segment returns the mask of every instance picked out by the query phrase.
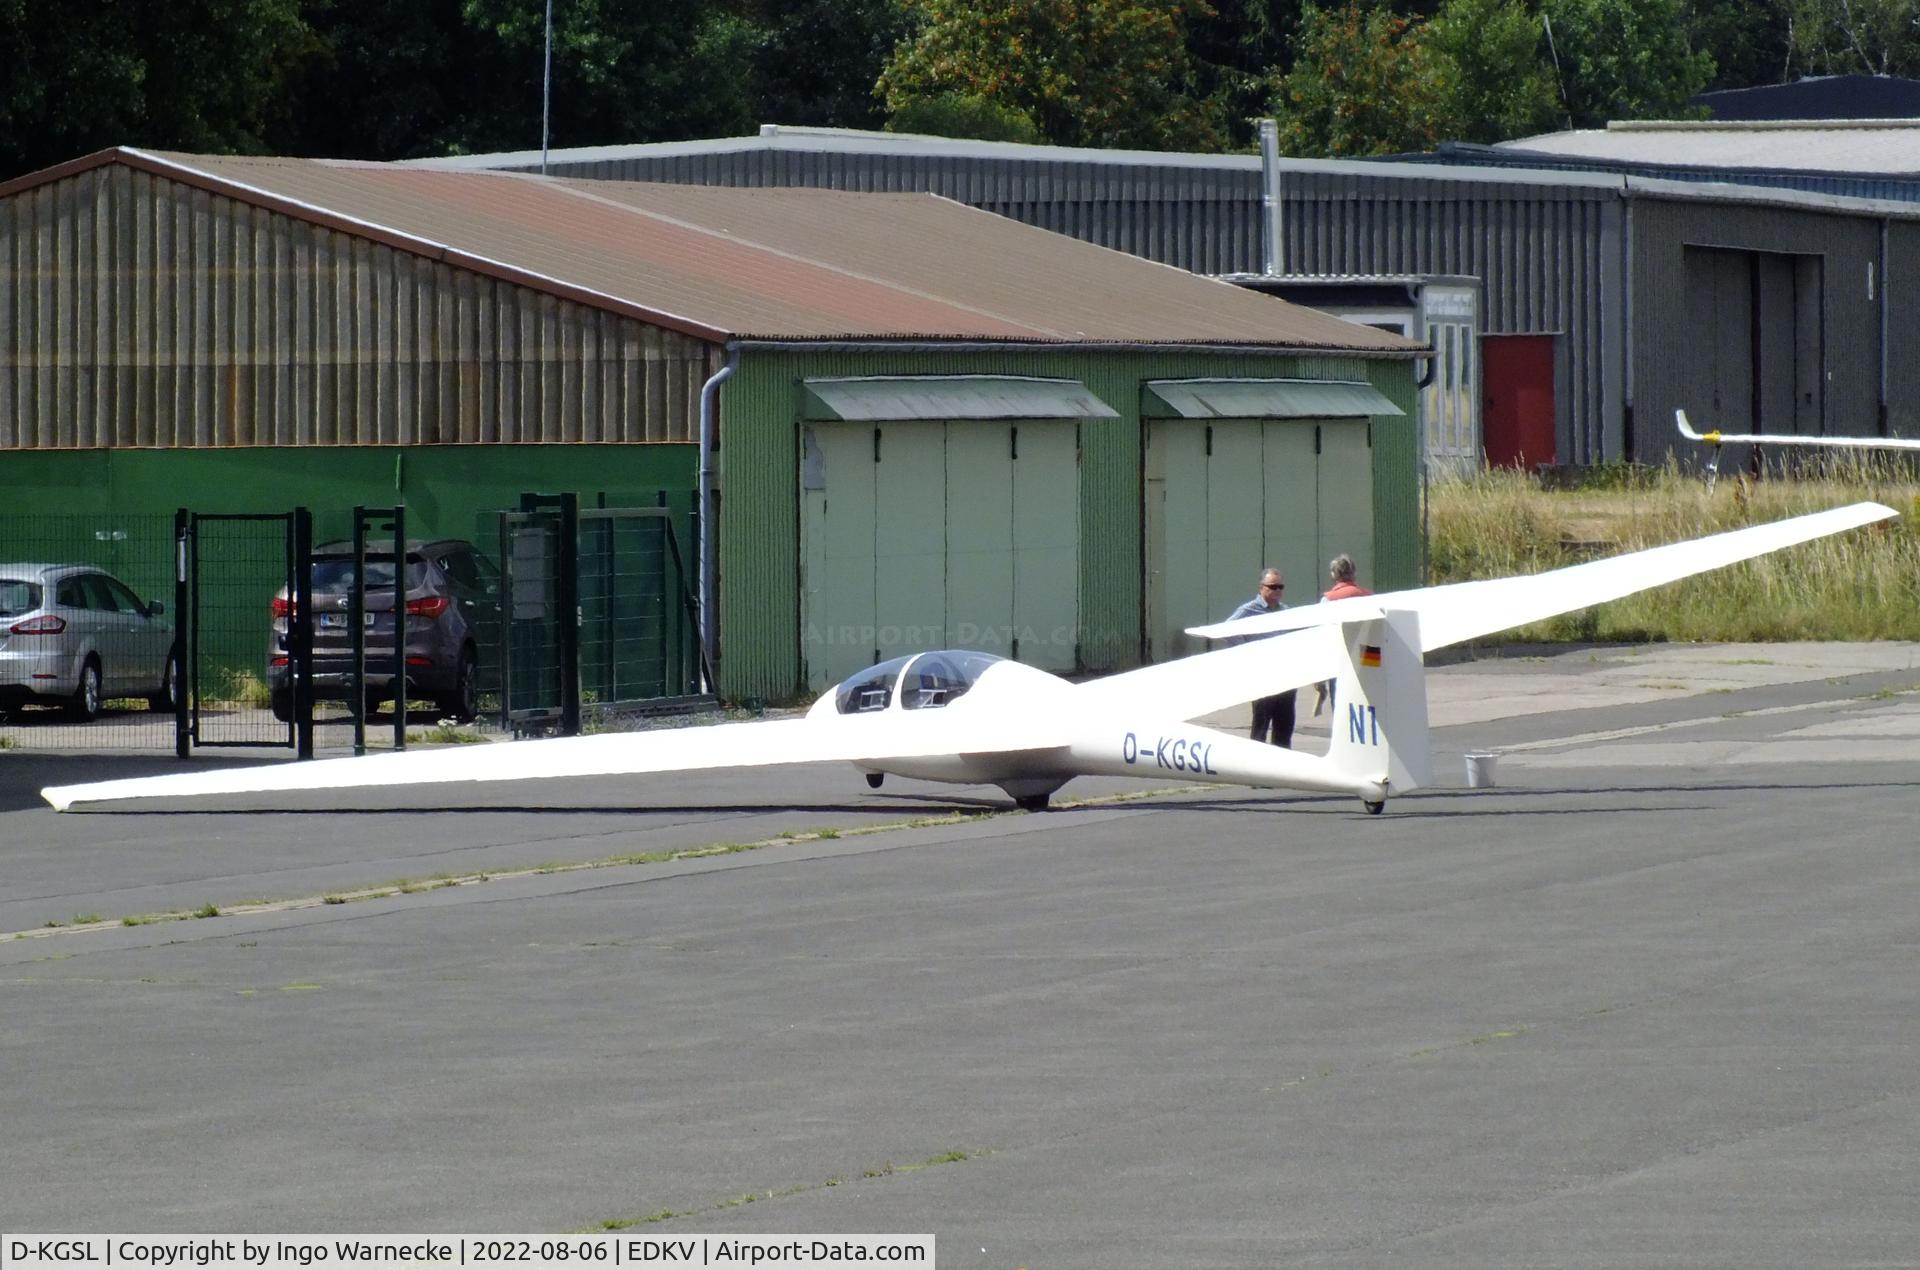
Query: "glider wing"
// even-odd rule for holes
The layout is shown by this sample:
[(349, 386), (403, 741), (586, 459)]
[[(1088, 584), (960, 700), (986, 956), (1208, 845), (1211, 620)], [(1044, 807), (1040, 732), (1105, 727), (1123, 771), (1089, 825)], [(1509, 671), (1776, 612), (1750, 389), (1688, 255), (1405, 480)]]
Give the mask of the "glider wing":
[(1014, 727), (986, 713), (971, 715), (954, 707), (947, 710), (899, 711), (736, 723), (478, 746), (465, 746), (306, 762), (292, 762), (46, 788), (41, 795), (57, 809), (126, 799), (355, 788), (402, 785), (643, 774), (832, 761), (882, 761), (893, 758), (1048, 749), (1067, 743), (1056, 724), (1023, 722)]
[[(1532, 575), (1467, 582), (1305, 606), (1232, 622), (1189, 628), (1189, 634), (1218, 638), (1337, 623), (1357, 617), (1382, 608), (1418, 611), (1423, 653), (1590, 606), (1788, 547), (1885, 519), (1899, 513), (1878, 503), (1862, 502), (1831, 510), (1722, 533)], [(1243, 647), (1263, 647), (1278, 640)]]

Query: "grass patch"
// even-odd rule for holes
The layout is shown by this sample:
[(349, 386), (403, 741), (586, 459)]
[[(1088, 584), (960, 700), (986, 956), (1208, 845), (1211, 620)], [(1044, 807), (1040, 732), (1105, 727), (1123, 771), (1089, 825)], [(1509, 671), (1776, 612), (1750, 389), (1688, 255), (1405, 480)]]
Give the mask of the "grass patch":
[(263, 708), (270, 704), (271, 694), (265, 682), (252, 671), (234, 667), (220, 667), (215, 670), (202, 688), (209, 703), (238, 707)]
[(470, 726), (458, 724), (449, 719), (441, 721), (429, 729), (407, 731), (408, 744), (457, 745), (483, 743), (487, 740)]
[(1430, 559), (1433, 584), (1530, 573), (1867, 500), (1900, 509), (1903, 517), (1843, 533), (1502, 635), (1512, 641), (1697, 641), (1730, 642), (1920, 640), (1920, 529), (1914, 522), (1920, 484), (1902, 467), (1869, 458), (1825, 465), (1817, 474), (1752, 481), (1727, 478), (1710, 492), (1701, 479), (1669, 465), (1565, 490), (1544, 490), (1527, 474), (1501, 470), (1434, 484), (1429, 491)]
[(18, 739), (10, 735), (0, 735), (0, 751), (12, 750), (18, 748)]

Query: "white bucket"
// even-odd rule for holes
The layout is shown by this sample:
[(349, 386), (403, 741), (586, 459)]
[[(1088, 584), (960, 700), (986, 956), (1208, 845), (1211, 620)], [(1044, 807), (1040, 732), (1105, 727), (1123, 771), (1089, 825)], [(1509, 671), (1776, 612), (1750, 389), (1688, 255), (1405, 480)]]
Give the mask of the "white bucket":
[(1464, 755), (1467, 786), (1474, 789), (1495, 787), (1498, 754), (1490, 752), (1469, 752)]

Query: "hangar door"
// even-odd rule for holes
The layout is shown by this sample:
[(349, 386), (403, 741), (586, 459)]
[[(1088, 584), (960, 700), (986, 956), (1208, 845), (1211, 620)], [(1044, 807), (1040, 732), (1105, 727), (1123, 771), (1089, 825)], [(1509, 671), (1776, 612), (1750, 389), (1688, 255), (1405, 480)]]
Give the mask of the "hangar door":
[(1149, 656), (1156, 661), (1204, 650), (1208, 642), (1185, 636), (1184, 627), (1219, 620), (1252, 595), (1262, 566), (1281, 568), (1287, 583), (1285, 604), (1315, 603), (1326, 586), (1326, 561), (1343, 552), (1354, 558), (1362, 584), (1372, 581), (1374, 552), (1371, 417), (1404, 414), (1370, 385), (1287, 381), (1179, 381), (1150, 384), (1147, 428), (1146, 511)]
[[(809, 395), (842, 415), (877, 410), (907, 418), (814, 420), (803, 423), (801, 467), (802, 565), (802, 653), (810, 686), (821, 689), (879, 660), (936, 647), (964, 647), (1015, 658), (1044, 669), (1066, 671), (1076, 668), (1079, 612), (1078, 419), (1114, 414), (1076, 382), (959, 377), (939, 380), (808, 381)], [(1029, 412), (1021, 418), (925, 417), (1012, 410)], [(898, 399), (907, 383), (913, 400)]]

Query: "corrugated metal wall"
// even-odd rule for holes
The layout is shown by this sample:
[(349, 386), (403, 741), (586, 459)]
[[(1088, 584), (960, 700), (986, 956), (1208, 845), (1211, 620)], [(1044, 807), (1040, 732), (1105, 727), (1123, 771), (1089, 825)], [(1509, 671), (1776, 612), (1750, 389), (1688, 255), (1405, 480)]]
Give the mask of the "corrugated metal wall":
[(1555, 333), (1567, 341), (1570, 383), (1557, 386), (1563, 407), (1558, 444), (1562, 460), (1586, 464), (1617, 456), (1621, 367), (1619, 349), (1621, 202), (1607, 189), (1356, 176), (1346, 173), (1287, 174), (1284, 191), (1282, 271), (1312, 274), (1396, 273), (1469, 275), (1483, 279), (1483, 330), (1498, 333)]
[[(1869, 272), (1878, 272), (1879, 221), (1864, 216), (1834, 216), (1774, 207), (1749, 207), (1642, 196), (1634, 202), (1634, 267), (1635, 277), (1633, 397), (1636, 456), (1657, 459), (1676, 445), (1675, 408), (1686, 408), (1695, 424), (1742, 432), (1754, 430), (1753, 419), (1716, 419), (1703, 407), (1699, 360), (1705, 334), (1693, 327), (1686, 296), (1686, 246), (1711, 247), (1749, 253), (1777, 253), (1817, 260), (1821, 282), (1817, 312), (1800, 312), (1819, 344), (1823, 402), (1814, 402), (1820, 425), (1801, 430), (1832, 435), (1878, 435), (1879, 343), (1879, 277), (1869, 291)], [(1910, 271), (1893, 295), (1912, 291), (1918, 278)], [(1811, 296), (1796, 302), (1812, 308)], [(1920, 332), (1908, 325), (1908, 338)]]
[[(1414, 365), (1403, 361), (1198, 353), (1171, 348), (1156, 354), (1064, 350), (898, 353), (748, 351), (722, 391), (720, 608), (723, 642), (719, 669), (723, 690), (730, 695), (786, 696), (798, 690), (800, 612), (798, 474), (800, 383), (805, 378), (890, 374), (1001, 374), (1079, 379), (1121, 416), (1081, 423), (1080, 604), (1082, 669), (1114, 671), (1139, 662), (1143, 612), (1140, 393), (1146, 379), (1219, 376), (1368, 378), (1409, 414), (1374, 422), (1376, 585), (1384, 590), (1418, 585), (1420, 562), (1418, 469), (1412, 415)], [(769, 615), (766, 622), (741, 623), (743, 610)]]
[(0, 200), (0, 448), (595, 442), (684, 442), (695, 437), (699, 389), (718, 353), (699, 341), (114, 164)]

